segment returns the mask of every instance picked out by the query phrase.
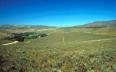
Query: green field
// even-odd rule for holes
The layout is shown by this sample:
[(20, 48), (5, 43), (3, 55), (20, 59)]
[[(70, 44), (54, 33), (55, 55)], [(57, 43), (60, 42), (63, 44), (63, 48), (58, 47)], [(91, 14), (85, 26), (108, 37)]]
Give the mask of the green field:
[[(116, 29), (115, 27), (113, 28), (58, 28), (54, 29), (38, 30), (32, 30), (35, 32), (40, 33), (44, 33), (48, 34), (48, 36), (35, 39), (27, 39), (23, 42), (19, 42), (16, 44), (7, 45), (3, 45), (1, 44), (12, 42), (12, 41), (1, 39), (0, 42), (0, 72), (116, 72)], [(5, 31), (0, 31), (1, 37), (1, 38), (9, 34)], [(21, 32), (22, 31), (15, 30), (13, 31), (13, 30), (9, 32)]]

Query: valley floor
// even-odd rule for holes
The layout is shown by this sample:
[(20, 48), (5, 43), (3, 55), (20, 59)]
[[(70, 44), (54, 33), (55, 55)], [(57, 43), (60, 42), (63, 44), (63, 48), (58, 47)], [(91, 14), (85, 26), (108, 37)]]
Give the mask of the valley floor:
[[(101, 28), (93, 29), (95, 28), (62, 28), (61, 29), (57, 29), (37, 30), (32, 30), (34, 31), (48, 34), (48, 36), (40, 38), (34, 39), (28, 39), (23, 42), (5, 40), (1, 39), (0, 42), (0, 72), (115, 72), (116, 70), (116, 30)], [(4, 34), (5, 35), (0, 35), (2, 36), (6, 35)]]

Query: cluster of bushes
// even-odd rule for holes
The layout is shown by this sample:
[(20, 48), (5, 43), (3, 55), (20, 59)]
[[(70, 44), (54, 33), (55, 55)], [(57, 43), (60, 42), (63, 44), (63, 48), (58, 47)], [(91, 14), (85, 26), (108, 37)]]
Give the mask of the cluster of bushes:
[(44, 34), (40, 33), (31, 32), (28, 32), (24, 33), (13, 33), (4, 39), (13, 40), (20, 41), (24, 41), (26, 39), (35, 39), (39, 37), (46, 37), (48, 35), (46, 34), (42, 33)]

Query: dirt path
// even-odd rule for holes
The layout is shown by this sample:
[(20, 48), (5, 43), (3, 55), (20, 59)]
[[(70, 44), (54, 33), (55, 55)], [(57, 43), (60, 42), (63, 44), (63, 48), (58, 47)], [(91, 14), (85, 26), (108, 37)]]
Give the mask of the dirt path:
[(82, 43), (95, 42), (106, 41), (110, 40), (114, 40), (115, 39), (116, 41), (116, 38), (109, 38), (105, 39), (99, 39), (91, 40), (79, 41), (80, 42), (74, 41), (69, 42), (66, 44), (71, 44), (78, 43)]
[(14, 42), (3, 44), (1, 45), (10, 45), (18, 43), (18, 41), (14, 41)]
[(81, 41), (79, 42), (92, 42), (103, 41), (109, 40), (113, 40), (115, 38), (112, 38), (108, 39), (99, 39), (93, 40)]

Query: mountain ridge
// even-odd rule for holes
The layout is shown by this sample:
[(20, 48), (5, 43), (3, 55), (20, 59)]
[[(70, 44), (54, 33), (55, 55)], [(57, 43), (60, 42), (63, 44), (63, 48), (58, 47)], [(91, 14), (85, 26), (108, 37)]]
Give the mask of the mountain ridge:
[(36, 29), (43, 29), (52, 28), (56, 28), (52, 26), (37, 25), (25, 25), (13, 24), (0, 24), (0, 30), (9, 29), (31, 29), (29, 28)]
[[(0, 30), (9, 29), (31, 29), (29, 28), (36, 29), (45, 29), (52, 28), (56, 28), (58, 27), (52, 26), (38, 25), (26, 25), (12, 24), (0, 24)], [(99, 21), (88, 23), (83, 25), (75, 26), (71, 26), (71, 28), (73, 27), (78, 27), (76, 28), (81, 27), (87, 27), (85, 28), (90, 27), (111, 27), (116, 26), (116, 20), (111, 20), (109, 21)], [(70, 27), (61, 27), (64, 28), (70, 28)]]
[(112, 20), (108, 21), (98, 21), (90, 23), (89, 23), (82, 25), (76, 27), (107, 27), (116, 26), (116, 20)]

